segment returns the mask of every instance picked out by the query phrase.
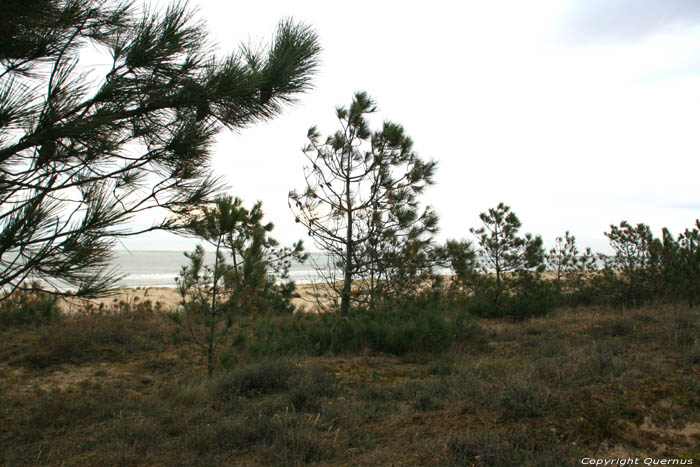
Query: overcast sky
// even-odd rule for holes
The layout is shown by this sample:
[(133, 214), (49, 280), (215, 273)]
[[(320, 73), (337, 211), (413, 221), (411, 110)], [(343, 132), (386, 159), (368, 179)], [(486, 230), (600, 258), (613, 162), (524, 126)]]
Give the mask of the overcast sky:
[[(581, 247), (590, 246), (597, 251), (609, 251), (603, 232), (622, 220), (648, 223), (658, 236), (665, 225), (676, 235), (700, 217), (700, 131), (700, 0), (574, 0), (429, 2), (357, 1), (352, 2), (296, 1), (237, 2), (204, 0), (193, 1), (222, 52), (235, 50), (242, 42), (263, 43), (271, 38), (278, 20), (290, 16), (317, 29), (323, 49), (314, 89), (275, 120), (237, 133), (220, 133), (214, 153), (213, 169), (226, 177), (232, 195), (241, 196), (249, 204), (262, 199), (267, 218), (276, 224), (274, 236), (285, 244), (303, 238), (309, 250), (316, 250), (304, 230), (295, 224), (286, 204), (289, 190), (304, 187), (302, 148), (308, 128), (317, 124), (323, 136), (337, 130), (334, 107), (349, 104), (354, 92), (363, 89), (376, 99), (380, 111), (375, 117), (375, 128), (385, 118), (403, 125), (422, 157), (439, 161), (436, 183), (423, 198), (440, 213), (441, 238), (471, 238), (468, 228), (480, 226), (478, 214), (503, 200), (523, 221), (523, 230), (542, 235), (548, 249), (555, 237), (570, 229)], [(131, 249), (186, 249), (193, 243), (163, 234), (154, 234), (125, 243)]]

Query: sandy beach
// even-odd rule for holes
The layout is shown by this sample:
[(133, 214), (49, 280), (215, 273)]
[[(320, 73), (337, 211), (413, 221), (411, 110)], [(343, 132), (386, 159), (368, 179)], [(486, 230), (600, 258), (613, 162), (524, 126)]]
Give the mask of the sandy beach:
[[(101, 304), (106, 307), (112, 304), (116, 304), (122, 301), (129, 303), (140, 302), (150, 300), (154, 305), (160, 303), (161, 308), (166, 311), (172, 311), (176, 309), (180, 302), (181, 298), (176, 288), (172, 287), (127, 287), (114, 290), (109, 296), (87, 300), (97, 306)], [(327, 292), (315, 292), (314, 284), (299, 284), (297, 287), (297, 293), (298, 297), (293, 298), (292, 302), (297, 309), (308, 311), (317, 311), (319, 307), (315, 298), (318, 294), (321, 298), (322, 303), (330, 303)], [(73, 311), (77, 311), (84, 307), (85, 301), (83, 300), (68, 301), (64, 300), (61, 305), (63, 309), (69, 312)]]

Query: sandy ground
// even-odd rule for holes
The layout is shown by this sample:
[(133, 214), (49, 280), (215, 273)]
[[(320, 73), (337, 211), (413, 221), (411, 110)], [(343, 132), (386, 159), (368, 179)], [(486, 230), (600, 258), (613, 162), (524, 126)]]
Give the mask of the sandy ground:
[[(116, 289), (110, 296), (102, 298), (88, 300), (92, 303), (98, 306), (102, 303), (106, 306), (123, 301), (128, 303), (141, 302), (148, 300), (155, 304), (160, 303), (163, 309), (167, 311), (174, 310), (178, 305), (180, 301), (180, 296), (176, 288), (165, 287), (140, 287), (136, 288), (126, 288)], [(292, 303), (299, 309), (303, 308), (307, 311), (317, 311), (319, 307), (315, 298), (317, 295), (322, 303), (330, 303), (330, 299), (328, 293), (322, 290), (314, 289), (313, 284), (297, 284), (297, 294), (300, 296), (292, 299)], [(64, 301), (60, 306), (68, 312), (77, 311), (84, 305), (84, 301), (73, 301), (75, 302)]]

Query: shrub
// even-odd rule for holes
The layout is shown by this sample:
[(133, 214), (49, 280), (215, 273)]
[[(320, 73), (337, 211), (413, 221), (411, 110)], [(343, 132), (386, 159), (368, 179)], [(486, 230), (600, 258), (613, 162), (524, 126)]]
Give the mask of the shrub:
[(584, 364), (587, 368), (589, 375), (596, 379), (606, 379), (620, 376), (626, 369), (628, 365), (625, 359), (618, 355), (620, 351), (613, 341), (602, 341), (595, 344), (584, 361)]
[(535, 350), (535, 356), (539, 359), (544, 358), (565, 356), (569, 353), (569, 349), (563, 340), (558, 338), (553, 338), (541, 338), (537, 340), (537, 346)]
[(229, 401), (234, 399), (238, 396), (250, 397), (284, 391), (291, 391), (290, 401), (296, 410), (302, 410), (307, 409), (320, 398), (334, 394), (335, 388), (335, 375), (322, 366), (300, 367), (286, 360), (267, 360), (258, 363), (245, 365), (234, 370), (220, 375), (216, 379), (214, 385), (215, 396), (220, 400)]
[(413, 404), (413, 408), (418, 411), (429, 411), (437, 409), (441, 407), (434, 399), (431, 395), (427, 394), (419, 394)]
[(323, 442), (319, 431), (319, 421), (320, 417), (309, 414), (299, 414), (289, 410), (271, 419), (269, 434), (270, 440), (262, 450), (261, 454), (268, 465), (304, 465), (329, 459), (333, 457), (334, 453), (333, 447)]
[(695, 345), (697, 346), (693, 347), (691, 351), (686, 354), (685, 355), (687, 362), (691, 365), (700, 365), (700, 345)]
[(471, 402), (479, 405), (486, 404), (491, 398), (483, 378), (474, 374), (473, 370), (464, 368), (459, 370), (447, 380), (448, 384), (448, 394), (451, 399), (457, 400), (463, 402)]
[(611, 336), (616, 337), (622, 337), (627, 336), (633, 334), (635, 330), (635, 326), (631, 319), (620, 318), (615, 320), (611, 323), (609, 331)]
[(559, 290), (554, 283), (544, 280), (537, 274), (523, 273), (513, 280), (510, 293), (497, 296), (493, 290), (489, 288), (479, 291), (468, 301), (467, 309), (473, 314), (489, 318), (504, 317), (519, 319), (526, 319), (550, 314), (561, 302)]
[(410, 351), (419, 351), (438, 352), (446, 350), (451, 344), (452, 340), (451, 329), (443, 314), (430, 310), (422, 310), (418, 309), (402, 312), (396, 311), (374, 312), (357, 312), (354, 319), (350, 321), (353, 335), (360, 347), (367, 347), (376, 351), (400, 355), (404, 354)]
[(321, 355), (336, 348), (335, 341), (338, 337), (338, 324), (340, 320), (334, 315), (316, 315), (299, 313), (291, 316), (265, 316), (254, 319), (248, 323), (249, 335), (238, 344), (249, 352), (257, 356), (284, 355), (297, 355), (301, 354), (314, 355)]
[(334, 395), (336, 390), (335, 375), (326, 368), (319, 366), (314, 366), (309, 368), (305, 368), (294, 378), (291, 392), (289, 400), (293, 408), (298, 411), (304, 411), (318, 413), (321, 411), (321, 401), (323, 397), (330, 397)]
[[(251, 353), (262, 355), (283, 355), (298, 354), (321, 355), (328, 352), (340, 353), (361, 351), (366, 348), (374, 351), (400, 355), (410, 352), (440, 352), (448, 349), (455, 337), (455, 325), (447, 319), (445, 312), (438, 310), (414, 308), (403, 310), (396, 309), (371, 311), (364, 309), (355, 309), (347, 316), (329, 314), (315, 315), (297, 315), (286, 317), (267, 317), (253, 322), (252, 335), (244, 344)], [(476, 332), (466, 322), (460, 321), (461, 337), (467, 334)]]
[(215, 384), (215, 391), (218, 398), (224, 400), (230, 400), (239, 395), (248, 397), (286, 390), (290, 388), (290, 381), (297, 371), (295, 365), (287, 361), (264, 361), (259, 363), (243, 366), (218, 377)]
[(158, 315), (148, 312), (110, 312), (104, 311), (98, 314), (72, 316), (52, 325), (42, 328), (36, 347), (25, 354), (21, 363), (41, 368), (57, 364), (67, 363), (80, 364), (88, 361), (107, 360), (120, 360), (124, 355), (144, 351), (155, 351), (162, 347), (166, 341), (167, 331), (158, 320)]
[(452, 362), (447, 361), (443, 360), (438, 360), (429, 366), (428, 371), (428, 375), (438, 376), (442, 377), (451, 375), (453, 372)]
[(552, 404), (552, 398), (548, 389), (539, 383), (521, 378), (517, 378), (508, 382), (495, 400), (495, 406), (504, 411), (504, 419), (509, 420), (516, 420), (522, 418), (537, 417), (542, 415)]
[(482, 429), (468, 429), (459, 433), (452, 434), (448, 439), (446, 445), (449, 465), (469, 465), (502, 466), (525, 465), (530, 466), (575, 465), (575, 456), (570, 453), (568, 447), (560, 446), (555, 437), (545, 440), (541, 440), (524, 431), (514, 429), (508, 430), (501, 430), (494, 432)]
[(471, 341), (478, 337), (481, 333), (482, 329), (476, 321), (471, 318), (470, 314), (466, 311), (458, 312), (453, 316), (451, 322), (455, 342), (466, 342)]
[(557, 287), (552, 282), (543, 280), (535, 275), (527, 274), (520, 276), (516, 285), (516, 292), (510, 296), (506, 303), (508, 309), (507, 316), (522, 319), (546, 315), (550, 313), (558, 306), (560, 299), (560, 294)]
[(8, 296), (3, 297), (2, 301), (0, 301), (0, 325), (7, 326), (13, 325), (44, 324), (58, 321), (61, 315), (56, 296), (36, 289), (32, 289), (27, 291), (19, 290)]

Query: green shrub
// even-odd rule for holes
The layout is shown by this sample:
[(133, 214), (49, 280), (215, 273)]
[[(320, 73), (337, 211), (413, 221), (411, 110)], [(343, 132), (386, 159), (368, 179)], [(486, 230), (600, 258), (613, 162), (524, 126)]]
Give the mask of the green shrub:
[(483, 378), (474, 374), (473, 370), (466, 368), (461, 368), (448, 378), (447, 383), (448, 392), (447, 394), (452, 400), (463, 402), (471, 402), (480, 405), (485, 404), (491, 399), (490, 390), (487, 388)]
[(248, 324), (249, 330), (249, 335), (239, 343), (240, 347), (255, 355), (263, 356), (278, 355), (321, 355), (335, 348), (334, 340), (338, 338), (337, 325), (339, 320), (335, 315), (318, 315), (298, 313), (290, 316), (262, 316), (253, 318)]
[(33, 289), (28, 291), (18, 290), (8, 296), (4, 296), (0, 302), (0, 325), (7, 326), (14, 325), (41, 324), (45, 324), (57, 321), (61, 318), (61, 313), (57, 303), (57, 297), (37, 289)]
[(419, 394), (413, 404), (413, 408), (418, 411), (428, 411), (435, 410), (441, 407), (441, 405), (435, 401), (431, 395), (427, 394)]
[(451, 321), (453, 334), (455, 342), (459, 342), (460, 343), (472, 341), (482, 333), (482, 329), (476, 321), (472, 319), (471, 315), (466, 311), (458, 311), (453, 317)]
[(507, 310), (506, 316), (522, 319), (547, 315), (553, 311), (560, 303), (560, 294), (558, 289), (553, 282), (543, 280), (530, 273), (518, 279), (516, 292), (506, 300)]
[(616, 346), (614, 341), (609, 340), (596, 343), (584, 360), (584, 364), (587, 368), (590, 375), (596, 379), (607, 379), (620, 376), (627, 368), (629, 364), (620, 354), (619, 346)]
[(478, 332), (478, 328), (465, 316), (450, 320), (445, 312), (439, 309), (423, 308), (417, 303), (403, 309), (394, 308), (371, 311), (364, 309), (354, 309), (346, 316), (331, 314), (298, 314), (291, 316), (263, 317), (251, 322), (251, 334), (241, 346), (255, 355), (292, 355), (296, 354), (321, 355), (329, 352), (338, 353), (358, 352), (367, 349), (378, 352), (402, 355), (411, 352), (441, 352), (449, 348), (455, 338), (466, 339)]
[(350, 322), (354, 339), (360, 347), (366, 347), (376, 351), (400, 355), (413, 351), (438, 352), (446, 350), (451, 344), (453, 339), (452, 330), (443, 313), (431, 310), (417, 309), (404, 311), (356, 312), (355, 317)]
[(507, 317), (518, 319), (526, 319), (550, 314), (561, 302), (560, 293), (555, 284), (549, 281), (543, 280), (536, 275), (530, 274), (524, 274), (513, 282), (508, 292), (497, 295), (490, 289), (479, 291), (468, 300), (467, 310), (471, 313), (478, 316), (493, 318)]
[(692, 365), (700, 365), (700, 345), (695, 345), (689, 352), (685, 354), (686, 359), (689, 364)]

